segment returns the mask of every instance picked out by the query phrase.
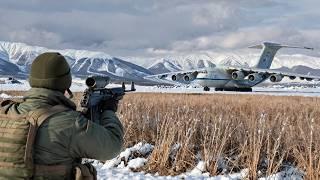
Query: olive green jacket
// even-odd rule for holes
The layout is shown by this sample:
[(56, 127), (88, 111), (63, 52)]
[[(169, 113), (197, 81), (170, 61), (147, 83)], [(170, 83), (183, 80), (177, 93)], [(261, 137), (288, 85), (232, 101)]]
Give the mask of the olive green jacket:
[(122, 148), (123, 142), (123, 128), (121, 123), (114, 112), (107, 110), (102, 113), (100, 125), (90, 121), (79, 112), (75, 110), (76, 108), (75, 104), (67, 98), (60, 92), (42, 88), (32, 88), (24, 98), (22, 103), (16, 104), (10, 108), (8, 113), (15, 113), (22, 114), (50, 105), (54, 106), (60, 104), (70, 108), (70, 111), (61, 112), (48, 118), (39, 128), (34, 147), (34, 159), (36, 164), (51, 165), (64, 164), (68, 165), (73, 163), (75, 159), (84, 158), (88, 158), (102, 160), (107, 160), (116, 156)]

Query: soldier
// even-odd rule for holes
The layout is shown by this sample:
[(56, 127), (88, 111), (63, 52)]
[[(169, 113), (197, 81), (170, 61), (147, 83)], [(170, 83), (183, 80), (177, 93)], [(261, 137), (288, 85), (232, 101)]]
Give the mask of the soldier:
[[(122, 148), (123, 142), (123, 128), (121, 123), (115, 113), (117, 111), (118, 101), (114, 100), (103, 102), (103, 111), (101, 115), (100, 124), (93, 123), (76, 110), (76, 105), (63, 94), (66, 92), (70, 92), (70, 88), (72, 79), (71, 74), (71, 70), (65, 58), (61, 54), (52, 52), (41, 54), (33, 61), (29, 78), (29, 83), (32, 88), (29, 90), (21, 103), (6, 102), (2, 104), (2, 108), (5, 114), (29, 114), (43, 108), (52, 111), (44, 115), (40, 113), (36, 117), (42, 119), (43, 123), (39, 126), (33, 147), (33, 158), (34, 162), (33, 179), (74, 179), (78, 176), (87, 176), (95, 179), (95, 171), (93, 167), (87, 164), (83, 165), (80, 164), (81, 158), (88, 158), (102, 160), (107, 160), (116, 156)], [(0, 153), (0, 176), (8, 172), (4, 170), (3, 166), (4, 162), (1, 161), (3, 153)], [(58, 104), (61, 108), (55, 108)]]

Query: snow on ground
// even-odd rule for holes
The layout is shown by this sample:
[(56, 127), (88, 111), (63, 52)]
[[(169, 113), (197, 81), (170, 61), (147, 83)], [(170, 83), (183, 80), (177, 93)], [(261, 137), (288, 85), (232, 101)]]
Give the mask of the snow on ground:
[[(222, 175), (210, 177), (210, 174), (206, 170), (204, 161), (199, 161), (197, 166), (193, 169), (185, 173), (183, 173), (177, 176), (160, 176), (156, 174), (149, 174), (142, 171), (140, 172), (132, 172), (138, 170), (145, 165), (153, 149), (153, 145), (146, 143), (140, 142), (134, 146), (126, 149), (117, 157), (113, 159), (109, 160), (104, 163), (96, 160), (85, 160), (91, 162), (96, 167), (98, 174), (98, 179), (130, 179), (163, 180), (177, 180), (181, 179), (192, 180), (198, 179), (221, 180), (238, 180), (245, 179), (248, 173), (248, 169), (244, 169), (237, 173), (233, 173), (226, 175)], [(297, 169), (293, 167), (288, 167), (286, 170), (273, 175), (267, 177), (259, 178), (259, 180), (265, 180), (269, 179), (276, 180), (292, 180), (290, 179), (299, 180), (303, 180), (303, 173)]]
[(94, 160), (92, 164), (96, 167), (98, 174), (98, 179), (145, 179), (149, 180), (158, 179), (162, 180), (163, 179), (173, 180), (180, 179), (191, 179), (189, 180), (198, 179), (210, 179), (214, 180), (231, 179), (242, 179), (247, 175), (247, 170), (244, 170), (238, 173), (227, 175), (220, 176), (210, 177), (208, 172), (206, 172), (205, 167), (205, 162), (201, 161), (198, 164), (194, 169), (190, 171), (177, 176), (158, 176), (157, 174), (153, 175), (142, 172), (133, 172), (144, 166), (148, 160), (148, 158), (154, 147), (150, 144), (141, 142), (130, 148), (125, 149), (124, 151), (119, 154), (119, 156), (104, 163)]
[(0, 98), (7, 99), (7, 98), (11, 98), (13, 97), (4, 93), (1, 93), (0, 96)]
[[(269, 87), (253, 87), (253, 92), (225, 92), (227, 91), (219, 92), (215, 92), (213, 87), (210, 92), (204, 92), (202, 87), (169, 87), (161, 86), (163, 87), (153, 86), (141, 86), (135, 85), (136, 92), (144, 92), (149, 93), (147, 92), (170, 93), (196, 93), (213, 94), (211, 93), (218, 94), (241, 94), (254, 95), (258, 94), (263, 95), (286, 96), (307, 96), (320, 97), (320, 88), (315, 87), (299, 86), (293, 86), (285, 87), (280, 85), (276, 85)], [(26, 80), (19, 80), (22, 84), (0, 84), (0, 91), (26, 91), (31, 88)], [(74, 79), (71, 88), (72, 92), (83, 92), (86, 88), (85, 83), (84, 85), (84, 80), (78, 79)], [(106, 87), (108, 88), (119, 87), (122, 85), (116, 84), (111, 84)], [(130, 89), (130, 85), (127, 85), (127, 89)]]
[(0, 98), (5, 99), (19, 98), (22, 98), (22, 96), (12, 96), (5, 93), (1, 93), (0, 96)]

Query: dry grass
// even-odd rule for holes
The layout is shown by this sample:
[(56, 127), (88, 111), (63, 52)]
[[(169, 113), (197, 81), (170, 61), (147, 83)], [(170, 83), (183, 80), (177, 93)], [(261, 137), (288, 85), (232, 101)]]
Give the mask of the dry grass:
[[(148, 170), (165, 174), (178, 174), (195, 166), (199, 157), (207, 162), (207, 170), (213, 175), (249, 168), (249, 179), (255, 179), (259, 176), (258, 171), (262, 171), (262, 175), (269, 175), (277, 172), (289, 165), (293, 165), (304, 171), (307, 179), (315, 179), (319, 177), (320, 167), (320, 132), (320, 99), (316, 98), (290, 97), (223, 95), (194, 95), (172, 94), (132, 94), (125, 97), (121, 104), (119, 114), (126, 128), (126, 142), (128, 146), (142, 140), (156, 144), (148, 165)], [(176, 151), (171, 150), (178, 145)], [(225, 164), (223, 168), (221, 162)]]
[[(318, 179), (320, 175), (320, 99), (303, 97), (284, 97), (249, 95), (224, 95), (176, 94), (135, 93), (126, 95), (120, 105), (118, 114), (125, 127), (125, 134), (126, 146), (130, 146), (138, 142), (143, 141), (151, 143), (155, 146), (145, 170), (152, 172), (158, 172), (163, 175), (173, 175), (178, 174), (194, 167), (200, 158), (207, 162), (207, 171), (214, 175), (238, 171), (245, 168), (249, 169), (249, 179), (256, 179), (260, 176), (264, 176), (276, 173), (288, 166), (294, 166), (305, 172), (305, 179)], [(77, 94), (77, 102), (81, 94)]]

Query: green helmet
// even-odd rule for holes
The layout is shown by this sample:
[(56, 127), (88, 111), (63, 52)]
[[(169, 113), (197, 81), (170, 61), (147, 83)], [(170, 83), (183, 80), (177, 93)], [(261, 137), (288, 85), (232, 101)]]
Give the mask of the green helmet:
[(29, 83), (31, 87), (45, 88), (49, 89), (58, 90), (62, 92), (70, 88), (72, 80), (70, 67), (65, 58), (60, 54), (56, 52), (46, 52), (36, 57), (31, 66), (30, 74), (29, 79)]

